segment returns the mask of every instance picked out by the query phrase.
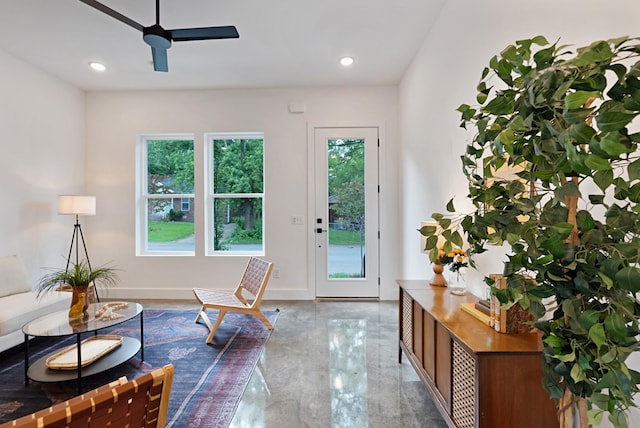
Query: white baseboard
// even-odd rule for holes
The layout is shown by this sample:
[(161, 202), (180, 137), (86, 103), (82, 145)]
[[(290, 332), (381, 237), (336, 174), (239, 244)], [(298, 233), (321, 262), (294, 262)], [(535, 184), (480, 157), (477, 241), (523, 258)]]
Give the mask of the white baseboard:
[[(193, 300), (195, 303), (195, 298), (192, 289), (160, 288), (133, 288), (113, 287), (115, 288), (104, 289), (99, 291), (100, 298), (130, 300), (134, 301), (139, 299), (143, 300)], [(315, 298), (309, 290), (266, 290), (262, 300), (313, 300)]]

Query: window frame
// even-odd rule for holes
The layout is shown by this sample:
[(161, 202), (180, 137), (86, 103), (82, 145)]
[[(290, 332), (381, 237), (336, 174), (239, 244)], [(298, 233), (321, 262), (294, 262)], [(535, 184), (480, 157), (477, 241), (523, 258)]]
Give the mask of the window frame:
[[(194, 249), (185, 251), (173, 250), (168, 251), (148, 250), (148, 214), (147, 209), (149, 200), (154, 199), (164, 199), (187, 198), (195, 200), (197, 192), (197, 184), (194, 170), (194, 193), (154, 194), (148, 193), (148, 155), (147, 144), (149, 141), (172, 140), (188, 140), (193, 142), (194, 152), (194, 167), (196, 158), (196, 143), (194, 134), (188, 133), (171, 133), (167, 134), (142, 134), (137, 136), (136, 149), (136, 165), (138, 169), (136, 172), (136, 230), (136, 237), (135, 241), (136, 249), (136, 256), (195, 256), (196, 248), (194, 242)], [(196, 234), (197, 214), (194, 209), (194, 234)]]
[[(265, 136), (264, 132), (209, 132), (204, 134), (205, 158), (204, 156), (205, 167), (204, 172), (205, 192), (205, 255), (217, 257), (222, 256), (264, 256), (266, 247), (265, 218), (266, 186), (265, 177), (266, 163)], [(261, 193), (215, 193), (214, 184), (214, 161), (213, 156), (214, 152), (213, 147), (214, 141), (220, 139), (262, 139), (262, 167), (263, 184)], [(214, 200), (224, 198), (261, 198), (262, 204), (261, 216), (262, 234), (262, 249), (257, 251), (214, 250), (215, 223)]]
[[(191, 211), (191, 199), (193, 198), (180, 198), (180, 208), (182, 212), (187, 212)], [(185, 206), (187, 207), (185, 210)]]

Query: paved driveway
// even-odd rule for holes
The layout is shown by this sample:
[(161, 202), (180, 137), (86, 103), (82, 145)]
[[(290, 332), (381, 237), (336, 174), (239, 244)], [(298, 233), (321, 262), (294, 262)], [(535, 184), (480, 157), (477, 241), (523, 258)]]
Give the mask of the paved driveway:
[[(329, 245), (329, 274), (343, 273), (350, 274), (360, 274), (362, 265), (361, 261), (362, 259), (360, 248), (356, 246), (340, 245)], [(177, 241), (148, 243), (148, 251), (195, 251), (194, 235)], [(263, 248), (259, 245), (228, 245), (230, 251), (244, 251), (248, 252), (259, 251)]]

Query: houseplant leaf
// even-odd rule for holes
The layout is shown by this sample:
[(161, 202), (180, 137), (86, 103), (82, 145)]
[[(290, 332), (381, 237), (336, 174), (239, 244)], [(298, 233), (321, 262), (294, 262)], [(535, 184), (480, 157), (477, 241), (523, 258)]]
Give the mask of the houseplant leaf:
[(640, 290), (640, 269), (636, 267), (629, 267), (622, 268), (615, 276), (615, 280), (618, 285), (622, 288), (631, 292), (636, 293)]

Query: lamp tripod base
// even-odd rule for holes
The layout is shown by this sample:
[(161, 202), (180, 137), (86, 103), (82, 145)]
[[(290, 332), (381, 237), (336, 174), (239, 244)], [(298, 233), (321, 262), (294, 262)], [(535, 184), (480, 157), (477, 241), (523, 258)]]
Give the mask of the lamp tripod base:
[[(91, 265), (88, 254), (81, 226), (79, 220), (78, 215), (76, 215), (76, 221), (73, 232), (66, 266), (66, 271), (68, 271), (71, 263), (72, 252), (75, 244), (76, 249), (75, 254), (75, 264), (79, 264), (79, 239), (81, 239), (82, 244), (84, 251), (86, 261), (90, 272), (92, 271)], [(92, 287), (93, 291), (93, 295), (96, 299), (90, 298), (84, 300), (91, 302), (100, 302), (100, 300), (97, 289), (94, 282)]]

